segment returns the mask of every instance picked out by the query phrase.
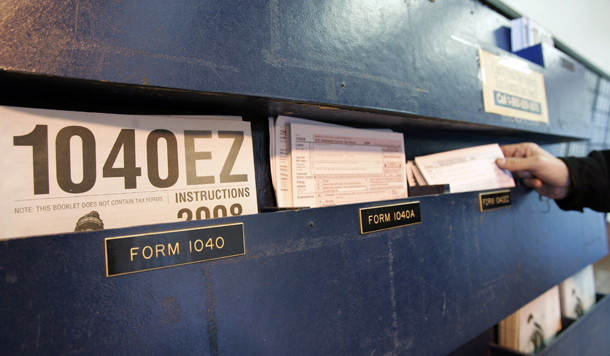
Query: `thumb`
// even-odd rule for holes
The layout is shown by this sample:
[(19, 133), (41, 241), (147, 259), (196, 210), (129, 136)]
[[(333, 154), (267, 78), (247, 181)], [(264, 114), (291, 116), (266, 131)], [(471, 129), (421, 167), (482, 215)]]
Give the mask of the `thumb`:
[(535, 162), (528, 158), (522, 158), (508, 157), (506, 158), (500, 158), (496, 160), (496, 164), (502, 169), (505, 169), (511, 171), (515, 171), (530, 170), (535, 167)]

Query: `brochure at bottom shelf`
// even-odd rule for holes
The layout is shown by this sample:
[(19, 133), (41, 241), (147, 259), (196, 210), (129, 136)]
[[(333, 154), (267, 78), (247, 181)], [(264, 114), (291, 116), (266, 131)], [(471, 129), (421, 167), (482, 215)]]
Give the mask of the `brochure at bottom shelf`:
[(3, 153), (0, 164), (4, 177), (0, 186), (0, 239), (87, 230), (95, 230), (258, 213), (251, 131), (250, 123), (242, 121), (239, 117), (193, 117), (108, 114), (8, 107), (0, 107), (0, 149)]
[(434, 185), (449, 184), (451, 193), (507, 188), (514, 187), (515, 182), (510, 172), (500, 169), (494, 161), (498, 158), (504, 157), (499, 144), (490, 144), (488, 145), (478, 146), (415, 157), (415, 164), (410, 167), (413, 173), (412, 185)]
[(560, 306), (559, 287), (555, 286), (500, 322), (498, 325), (498, 343), (502, 346), (514, 349), (527, 354), (537, 354), (553, 341), (557, 334), (561, 329), (561, 313)]
[(576, 319), (582, 316), (595, 304), (596, 300), (595, 280), (593, 266), (589, 265), (569, 278), (563, 281), (560, 285), (560, 294), (562, 315), (574, 319)]

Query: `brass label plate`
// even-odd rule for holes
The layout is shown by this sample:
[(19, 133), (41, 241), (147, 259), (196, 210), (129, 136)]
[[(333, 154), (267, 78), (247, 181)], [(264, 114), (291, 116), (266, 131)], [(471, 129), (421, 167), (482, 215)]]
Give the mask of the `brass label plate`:
[(241, 255), (245, 255), (245, 239), (243, 223), (233, 224), (136, 235), (109, 238), (105, 238), (106, 273), (107, 277), (156, 269)]
[(410, 225), (421, 223), (421, 218), (420, 201), (407, 203), (367, 208), (362, 208), (359, 210), (360, 218), (360, 229), (362, 234), (384, 230)]
[(483, 212), (496, 209), (509, 207), (512, 205), (511, 194), (510, 190), (505, 190), (501, 191), (498, 191), (486, 193), (480, 193), (479, 195), (480, 211)]

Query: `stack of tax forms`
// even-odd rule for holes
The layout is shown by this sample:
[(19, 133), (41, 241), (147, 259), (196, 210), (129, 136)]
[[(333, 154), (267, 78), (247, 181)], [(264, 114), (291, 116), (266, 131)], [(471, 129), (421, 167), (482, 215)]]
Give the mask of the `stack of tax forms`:
[(555, 286), (520, 309), (502, 321), (498, 325), (498, 341), (500, 346), (510, 348), (528, 354), (536, 354), (541, 351), (554, 340), (557, 334), (561, 329), (561, 318), (559, 288)]
[(405, 165), (404, 139), (402, 134), (384, 130), (358, 129), (297, 118), (282, 116), (269, 119), (270, 139), (270, 164), (278, 208), (318, 207), (403, 198), (407, 196)]
[(501, 169), (496, 165), (495, 160), (504, 156), (498, 144), (490, 144), (416, 157), (414, 161), (409, 161), (406, 166), (408, 183), (410, 187), (449, 184), (451, 193), (515, 187), (515, 183), (511, 173)]

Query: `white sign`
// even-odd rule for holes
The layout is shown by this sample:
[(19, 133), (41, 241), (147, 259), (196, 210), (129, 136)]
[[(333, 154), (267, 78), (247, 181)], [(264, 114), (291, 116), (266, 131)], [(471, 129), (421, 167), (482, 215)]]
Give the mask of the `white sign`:
[(480, 49), (479, 54), (484, 104), (485, 112), (508, 116), (539, 122), (549, 123), (544, 77), (541, 73), (530, 70), (523, 61), (511, 57), (504, 58)]
[(225, 120), (214, 117), (210, 119), (106, 114), (0, 107), (0, 168), (3, 173), (0, 204), (0, 239), (6, 238), (96, 229), (104, 229), (258, 213), (250, 123), (232, 118)]

